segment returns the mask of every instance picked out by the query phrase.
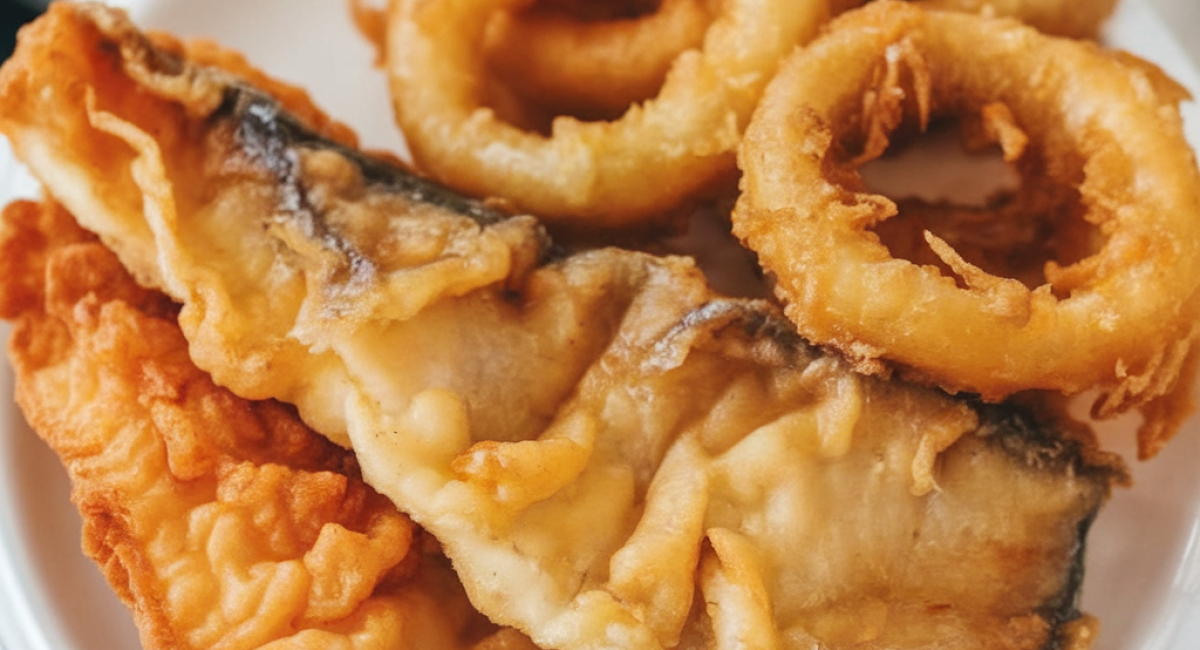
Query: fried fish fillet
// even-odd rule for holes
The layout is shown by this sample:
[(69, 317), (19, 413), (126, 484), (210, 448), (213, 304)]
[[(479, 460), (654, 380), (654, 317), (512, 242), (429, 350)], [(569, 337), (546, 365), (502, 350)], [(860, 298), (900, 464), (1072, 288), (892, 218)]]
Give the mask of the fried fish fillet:
[(305, 427), (289, 406), (272, 401), (248, 402), (217, 386), (190, 362), (182, 335), (174, 322), (176, 307), (162, 294), (139, 287), (109, 252), (57, 205), (17, 202), (6, 209), (0, 235), (0, 316), (16, 322), (8, 350), (16, 372), (18, 402), (35, 430), (63, 460), (73, 483), (73, 498), (84, 519), (84, 549), (133, 612), (145, 648), (379, 648), (466, 648), (523, 647), (515, 631), (499, 631), (471, 608), (451, 569), (430, 539), (386, 499), (364, 484), (353, 456)]
[(842, 360), (809, 347), (769, 303), (717, 297), (690, 261), (609, 249), (567, 255), (553, 246), (533, 217), (507, 215), (329, 140), (247, 82), (153, 46), (119, 14), (91, 4), (60, 5), (24, 36), (19, 51), (0, 73), (0, 126), (33, 173), (145, 283), (180, 303), (179, 323), (195, 363), (239, 396), (292, 402), (310, 426), (353, 450), (367, 480), (441, 542), (472, 602), (495, 623), (513, 626), (546, 648), (1040, 648), (1086, 640), (1093, 628), (1075, 609), (1083, 535), (1121, 469), (1077, 429), (1053, 429), (1015, 406), (984, 406), (927, 389), (856, 376)]

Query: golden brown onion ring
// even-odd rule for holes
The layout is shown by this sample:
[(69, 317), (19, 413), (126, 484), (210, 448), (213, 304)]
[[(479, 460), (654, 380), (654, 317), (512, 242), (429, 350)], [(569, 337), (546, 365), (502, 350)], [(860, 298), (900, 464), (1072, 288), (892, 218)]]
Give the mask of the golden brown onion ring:
[(632, 104), (653, 97), (661, 86), (674, 60), (684, 51), (700, 47), (715, 10), (710, 0), (664, 0), (655, 12), (635, 17), (621, 17), (605, 20), (581, 20), (569, 12), (539, 3), (524, 11), (498, 13), (489, 29), (485, 56), (491, 69), (520, 96), (554, 113), (586, 117), (620, 115)]
[(529, 5), (529, 0), (391, 0), (388, 19), (387, 64), (396, 116), (417, 164), (436, 179), (468, 194), (502, 198), (547, 220), (585, 228), (638, 226), (681, 204), (701, 188), (735, 171), (734, 151), (751, 112), (782, 55), (813, 35), (827, 14), (825, 0), (728, 0), (707, 29), (701, 49), (684, 52), (675, 60), (657, 96), (631, 108), (613, 122), (586, 122), (568, 117), (555, 118), (549, 136), (518, 128), (501, 120), (480, 101), (488, 80), (480, 43), (495, 11), (517, 11)]
[[(925, 8), (983, 14), (991, 16), (1016, 18), (1048, 34), (1077, 38), (1094, 38), (1114, 11), (1118, 0), (919, 0)], [(863, 0), (832, 0), (832, 7), (835, 14), (863, 5)]]
[[(870, 368), (883, 360), (953, 391), (971, 391), (993, 400), (1026, 389), (1050, 389), (1070, 393), (1100, 386), (1097, 415), (1109, 415), (1170, 393), (1194, 337), (1200, 300), (1200, 174), (1182, 131), (1177, 104), (1187, 93), (1150, 65), (1123, 54), (1107, 53), (1093, 44), (1046, 36), (1016, 22), (960, 13), (926, 11), (913, 4), (881, 0), (834, 20), (826, 34), (783, 64), (760, 104), (739, 153), (744, 189), (733, 217), (735, 231), (777, 278), (776, 289), (802, 333), (815, 342), (838, 347)], [(897, 212), (891, 199), (864, 191), (855, 167), (885, 150), (889, 133), (906, 117), (922, 122), (941, 115), (1005, 114), (1011, 115), (1005, 126), (1023, 183), (1047, 183), (1078, 194), (1076, 209), (1105, 237), (1097, 251), (1072, 265), (1046, 264), (1047, 283), (1032, 290), (1013, 279), (993, 276), (966, 262), (944, 241), (928, 235), (929, 245), (958, 277), (893, 257), (869, 229)]]

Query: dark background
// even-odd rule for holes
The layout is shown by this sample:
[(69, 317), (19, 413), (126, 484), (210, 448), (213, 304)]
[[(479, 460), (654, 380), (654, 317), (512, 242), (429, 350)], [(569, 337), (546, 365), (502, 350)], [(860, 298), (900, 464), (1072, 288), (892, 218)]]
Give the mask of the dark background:
[(26, 4), (15, 0), (0, 0), (0, 60), (6, 60), (11, 54), (15, 41), (15, 35), (18, 28), (23, 24), (37, 15), (38, 11), (31, 7), (37, 3)]

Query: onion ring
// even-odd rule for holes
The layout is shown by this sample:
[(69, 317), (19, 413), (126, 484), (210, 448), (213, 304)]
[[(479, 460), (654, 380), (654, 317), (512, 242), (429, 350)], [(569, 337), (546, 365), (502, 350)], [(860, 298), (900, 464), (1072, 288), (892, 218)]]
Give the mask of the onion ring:
[[(1027, 389), (1048, 389), (1070, 394), (1098, 386), (1103, 392), (1093, 411), (1103, 418), (1170, 393), (1195, 335), (1200, 296), (1200, 173), (1184, 136), (1177, 104), (1187, 93), (1153, 66), (1126, 54), (1108, 53), (1091, 43), (1047, 36), (1015, 22), (961, 13), (927, 11), (906, 2), (879, 0), (832, 21), (829, 31), (782, 65), (749, 127), (739, 154), (743, 192), (733, 215), (734, 232), (758, 254), (763, 267), (774, 274), (788, 314), (809, 340), (841, 349), (867, 369), (898, 368), (913, 377), (994, 400)], [(945, 242), (927, 233), (929, 245), (958, 278), (893, 257), (868, 228), (896, 213), (893, 201), (864, 191), (855, 167), (886, 149), (888, 135), (907, 114), (924, 122), (939, 115), (979, 116), (989, 105), (998, 140), (1009, 140), (1023, 183), (1044, 182), (1077, 194), (1076, 209), (1106, 237), (1096, 252), (1069, 266), (1046, 263), (1047, 283), (1032, 290), (1015, 280), (991, 275), (967, 263)]]
[[(969, 12), (991, 16), (1015, 18), (1045, 33), (1073, 38), (1094, 38), (1115, 9), (1118, 0), (919, 0), (925, 8), (932, 9)], [(863, 5), (863, 0), (833, 0), (832, 11), (836, 14)]]
[(539, 4), (522, 12), (499, 12), (489, 30), (485, 56), (491, 69), (522, 98), (536, 102), (550, 112), (580, 116), (619, 116), (632, 104), (653, 97), (661, 86), (673, 61), (684, 51), (700, 47), (714, 13), (709, 0), (664, 0), (657, 10), (644, 16), (597, 20), (579, 20), (568, 12)]
[(547, 220), (585, 229), (640, 226), (661, 218), (706, 186), (736, 173), (735, 150), (750, 114), (783, 55), (815, 34), (827, 15), (826, 0), (726, 0), (706, 31), (702, 48), (684, 52), (675, 60), (657, 96), (631, 108), (613, 122), (586, 122), (562, 115), (554, 120), (549, 137), (503, 122), (479, 100), (488, 83), (481, 43), (495, 11), (515, 11), (530, 5), (530, 0), (392, 0), (389, 7), (386, 57), (395, 114), (417, 164), (436, 179), (468, 194), (504, 199)]

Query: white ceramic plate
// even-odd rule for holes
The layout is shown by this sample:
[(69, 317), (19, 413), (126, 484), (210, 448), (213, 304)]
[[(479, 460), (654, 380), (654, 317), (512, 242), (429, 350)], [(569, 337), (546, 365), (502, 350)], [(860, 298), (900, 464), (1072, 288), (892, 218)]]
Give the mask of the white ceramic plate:
[[(139, 648), (138, 637), (123, 606), (114, 598), (95, 566), (80, 553), (80, 519), (69, 502), (69, 486), (57, 459), (29, 430), (11, 400), (13, 378), (7, 365), (0, 366), (0, 645), (10, 650), (118, 650)], [(1100, 617), (1103, 629), (1094, 650), (1193, 650), (1200, 647), (1200, 457), (1200, 419), (1194, 419), (1158, 460), (1134, 465), (1135, 489), (1116, 493), (1091, 530), (1082, 609)], [(383, 77), (371, 68), (372, 52), (354, 31), (342, 0), (137, 0), (122, 2), (141, 24), (189, 36), (211, 37), (242, 52), (267, 71), (308, 88), (319, 105), (357, 129), (366, 146), (400, 151), (403, 143), (392, 126)], [(1153, 60), (1194, 91), (1200, 91), (1197, 74), (1169, 30), (1143, 0), (1125, 0), (1106, 37), (1112, 43)], [(0, 141), (0, 198), (36, 194), (36, 187), (21, 171)], [(1104, 431), (1107, 441), (1128, 454), (1131, 422), (1115, 422)], [(1192, 104), (1184, 107), (1191, 143), (1200, 145), (1200, 112)], [(0, 326), (0, 335), (7, 339), (8, 326)]]

